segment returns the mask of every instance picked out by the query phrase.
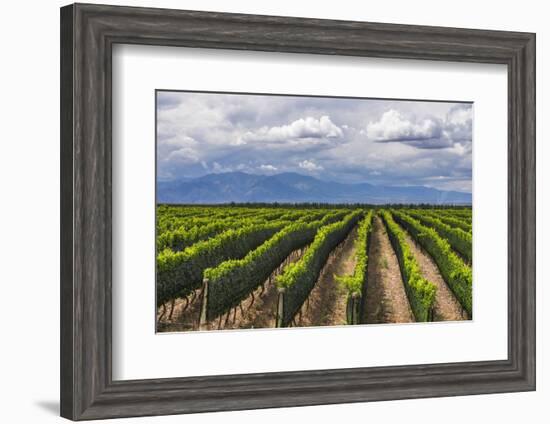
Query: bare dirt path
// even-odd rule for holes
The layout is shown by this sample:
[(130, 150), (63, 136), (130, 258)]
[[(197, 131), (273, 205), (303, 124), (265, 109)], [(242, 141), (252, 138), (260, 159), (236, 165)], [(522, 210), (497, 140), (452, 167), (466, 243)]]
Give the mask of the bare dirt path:
[(346, 313), (347, 293), (345, 289), (340, 286), (333, 275), (349, 275), (353, 273), (355, 268), (356, 263), (354, 242), (357, 236), (357, 225), (347, 237), (332, 253), (318, 280), (301, 310), (295, 317), (295, 323), (297, 327), (342, 325), (346, 325)]
[(409, 234), (405, 231), (407, 241), (412, 251), (420, 266), (423, 276), (428, 280), (436, 285), (437, 289), (434, 305), (433, 317), (433, 321), (455, 321), (468, 319), (468, 314), (462, 307), (442, 277), (437, 266), (429, 254), (423, 250), (423, 248), (415, 242)]
[(373, 216), (373, 229), (368, 254), (367, 288), (364, 303), (363, 321), (368, 324), (375, 323), (400, 323), (415, 322), (414, 316), (410, 307), (402, 280), (398, 261), (383, 223), (378, 216)]
[[(270, 328), (275, 328), (278, 294), (275, 284), (275, 278), (288, 264), (297, 260), (304, 254), (306, 247), (295, 251), (274, 271), (269, 279), (263, 285), (259, 287), (239, 305), (213, 321), (208, 326), (208, 330)], [(157, 325), (158, 331), (165, 332), (199, 330), (199, 319), (201, 304), (201, 292), (197, 290), (193, 302), (189, 302), (189, 306), (185, 309), (186, 299), (176, 299), (172, 319), (169, 319), (170, 301), (166, 306), (167, 311), (162, 319)], [(158, 309), (157, 318), (161, 315), (162, 308)]]

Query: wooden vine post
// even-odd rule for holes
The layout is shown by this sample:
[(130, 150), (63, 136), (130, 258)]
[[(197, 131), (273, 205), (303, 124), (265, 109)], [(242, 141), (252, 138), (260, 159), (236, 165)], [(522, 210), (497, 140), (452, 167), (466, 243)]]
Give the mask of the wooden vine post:
[(353, 325), (358, 324), (359, 318), (358, 320), (359, 314), (359, 303), (360, 297), (357, 293), (353, 293), (352, 295), (348, 297), (346, 312), (347, 323)]
[(283, 288), (279, 288), (278, 291), (277, 311), (276, 318), (276, 327), (279, 328), (284, 326), (283, 318), (284, 308), (284, 297), (285, 289)]
[(199, 330), (202, 331), (208, 330), (207, 309), (208, 298), (208, 294), (209, 280), (206, 278), (203, 279), (202, 295), (200, 312), (199, 323)]

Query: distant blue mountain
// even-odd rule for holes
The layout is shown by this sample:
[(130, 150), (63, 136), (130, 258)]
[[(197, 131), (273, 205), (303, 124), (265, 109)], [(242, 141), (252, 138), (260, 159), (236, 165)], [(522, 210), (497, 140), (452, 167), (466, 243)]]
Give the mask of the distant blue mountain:
[(284, 173), (273, 175), (254, 175), (241, 172), (210, 174), (200, 178), (157, 182), (157, 203), (194, 204), (247, 203), (360, 203), (376, 204), (399, 203), (462, 204), (471, 204), (472, 198), (470, 193), (451, 191), (444, 191), (422, 186), (405, 186), (401, 187), (385, 186), (378, 186), (366, 183), (350, 184), (323, 181), (316, 178), (295, 173)]

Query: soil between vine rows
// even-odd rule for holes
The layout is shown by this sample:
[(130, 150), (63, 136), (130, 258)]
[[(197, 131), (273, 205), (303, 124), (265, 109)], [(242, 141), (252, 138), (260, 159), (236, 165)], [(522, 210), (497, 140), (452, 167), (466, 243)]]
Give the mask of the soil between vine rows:
[(306, 301), (302, 307), (302, 314), (298, 313), (295, 319), (296, 327), (325, 326), (342, 325), (346, 325), (346, 313), (347, 293), (345, 289), (339, 285), (334, 276), (350, 275), (354, 272), (356, 261), (356, 248), (354, 244), (357, 234), (357, 226), (355, 226), (345, 240), (332, 252), (328, 262)]
[(468, 319), (468, 314), (462, 307), (441, 275), (437, 266), (429, 254), (423, 250), (421, 246), (416, 243), (404, 229), (407, 242), (420, 266), (423, 276), (431, 282), (435, 284), (437, 288), (433, 311), (433, 321), (456, 321)]
[(384, 225), (379, 217), (375, 216), (373, 220), (373, 227), (368, 255), (368, 265), (367, 286), (363, 321), (368, 324), (379, 323), (405, 323), (414, 322), (414, 317), (408, 301), (402, 279), (398, 261), (385, 229)]
[[(174, 301), (174, 307), (171, 320), (169, 317), (171, 306), (170, 302), (165, 303), (166, 312), (162, 318), (162, 320), (160, 311), (163, 307), (157, 309), (157, 332), (172, 332), (196, 330), (198, 329), (198, 319), (200, 311), (200, 301), (201, 295), (200, 290), (196, 290), (194, 298), (191, 302), (191, 294), (187, 299), (179, 298)], [(189, 303), (187, 307), (186, 306), (187, 300)]]

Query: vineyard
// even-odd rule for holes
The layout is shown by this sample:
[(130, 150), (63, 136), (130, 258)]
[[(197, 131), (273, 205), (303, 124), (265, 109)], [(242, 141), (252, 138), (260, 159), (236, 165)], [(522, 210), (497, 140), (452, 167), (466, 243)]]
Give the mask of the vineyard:
[(177, 331), (288, 327), (466, 320), (472, 318), (472, 210), (464, 207), (397, 207), (371, 208), (360, 205), (333, 206), (319, 205), (254, 205), (186, 206), (158, 205), (157, 210), (157, 270), (156, 295), (158, 331)]

